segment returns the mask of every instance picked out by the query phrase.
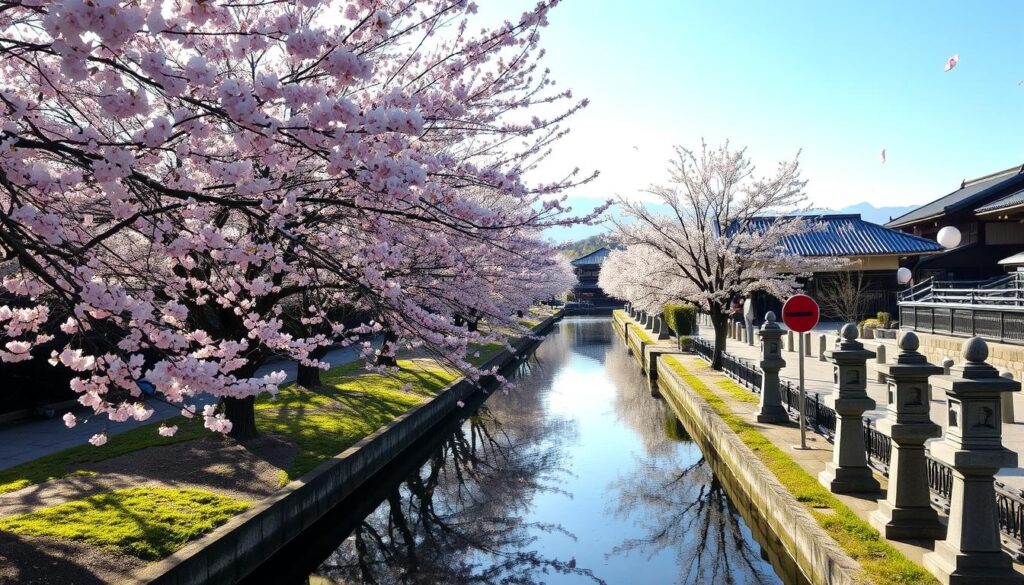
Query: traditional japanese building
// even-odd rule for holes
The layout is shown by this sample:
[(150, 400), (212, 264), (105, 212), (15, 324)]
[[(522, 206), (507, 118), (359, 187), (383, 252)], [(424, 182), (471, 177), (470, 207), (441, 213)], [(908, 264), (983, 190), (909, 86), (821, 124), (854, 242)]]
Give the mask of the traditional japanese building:
[(571, 291), (571, 301), (591, 303), (595, 306), (609, 306), (622, 305), (621, 301), (608, 296), (598, 285), (598, 279), (602, 264), (611, 252), (609, 248), (603, 247), (571, 261), (578, 282)]
[(1005, 274), (1008, 268), (1017, 266), (1012, 262), (1001, 262), (1024, 250), (1024, 164), (971, 180), (964, 180), (957, 189), (946, 195), (888, 222), (885, 227), (934, 240), (941, 228), (948, 226), (956, 227), (961, 232), (961, 243), (953, 249), (924, 257), (907, 265), (914, 271), (915, 282), (932, 277), (941, 280), (983, 280)]
[[(813, 297), (820, 296), (821, 291), (849, 272), (857, 273), (857, 286), (862, 287), (863, 303), (863, 316), (869, 316), (881, 311), (897, 314), (897, 292), (902, 288), (897, 281), (897, 272), (901, 264), (920, 256), (938, 252), (943, 249), (936, 241), (901, 232), (862, 219), (859, 214), (828, 214), (806, 218), (815, 224), (815, 229), (788, 237), (783, 244), (790, 253), (807, 257), (831, 257), (844, 258), (850, 261), (846, 266), (835, 271), (813, 273), (804, 283), (805, 292)], [(762, 315), (768, 310), (780, 310), (782, 301), (771, 298), (757, 298), (755, 306), (756, 315)], [(778, 217), (766, 216), (757, 218), (749, 225), (752, 230), (764, 229)], [(823, 320), (838, 317), (823, 310)]]

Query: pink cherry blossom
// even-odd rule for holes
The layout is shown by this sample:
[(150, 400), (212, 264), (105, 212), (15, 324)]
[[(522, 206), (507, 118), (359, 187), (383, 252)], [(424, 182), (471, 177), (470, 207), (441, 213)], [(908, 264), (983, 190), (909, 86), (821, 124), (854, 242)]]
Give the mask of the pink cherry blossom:
[(73, 428), (77, 423), (77, 419), (74, 414), (69, 412), (64, 415), (62, 419), (67, 428)]
[(595, 177), (569, 168), (549, 182), (528, 179), (525, 172), (546, 156), (587, 101), (556, 85), (541, 63), (541, 35), (558, 0), (543, 0), (524, 13), (496, 26), (478, 17), (473, 3), (420, 0), (413, 11), (405, 0), (307, 0), (289, 3), (263, 0), (241, 3), (92, 0), (56, 0), (5, 4), (6, 37), (0, 41), (0, 76), (13, 82), (0, 87), (0, 174), (9, 179), (0, 188), (0, 214), (5, 216), (3, 301), (0, 305), (0, 361), (46, 360), (71, 372), (79, 403), (115, 422), (148, 419), (153, 410), (143, 405), (139, 381), (151, 383), (157, 397), (193, 415), (197, 404), (216, 403), (216, 410), (202, 413), (206, 429), (241, 437), (254, 432), (253, 396), (276, 392), (284, 372), (256, 376), (258, 366), (279, 355), (318, 369), (325, 347), (357, 343), (363, 333), (380, 332), (390, 340), (384, 351), (362, 355), (382, 369), (401, 347), (423, 347), (474, 379), (482, 374), (466, 359), (471, 344), (503, 343), (524, 331), (515, 314), (564, 291), (572, 280), (571, 268), (542, 235), (547, 228), (595, 222), (607, 207), (580, 216), (564, 205), (564, 194)]
[(90, 438), (88, 442), (94, 446), (99, 447), (105, 445), (108, 441), (108, 437), (105, 431), (101, 433), (95, 434)]
[(944, 69), (946, 72), (950, 71), (957, 66), (959, 59), (959, 54), (954, 54), (948, 58), (945, 64)]
[(174, 425), (167, 425), (161, 424), (158, 429), (159, 436), (170, 437), (175, 435), (178, 430), (178, 426)]

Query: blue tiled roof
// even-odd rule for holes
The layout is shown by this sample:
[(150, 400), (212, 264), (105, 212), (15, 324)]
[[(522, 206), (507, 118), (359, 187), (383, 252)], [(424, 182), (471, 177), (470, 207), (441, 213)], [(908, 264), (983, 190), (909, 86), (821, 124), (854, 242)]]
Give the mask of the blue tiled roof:
[[(783, 244), (791, 253), (809, 257), (826, 256), (914, 255), (941, 252), (942, 248), (937, 242), (897, 231), (863, 220), (859, 214), (840, 214), (808, 217), (808, 221), (815, 224), (815, 229), (787, 238)], [(767, 216), (755, 218), (751, 223), (750, 229), (759, 231), (765, 228), (778, 217)]]
[(962, 183), (961, 188), (951, 193), (892, 220), (886, 223), (886, 227), (898, 227), (911, 224), (976, 205), (987, 205), (992, 197), (1004, 196), (1009, 188), (1015, 191), (1024, 185), (1024, 166), (1017, 166), (997, 173)]
[(1011, 194), (991, 202), (976, 209), (976, 213), (980, 214), (997, 211), (1011, 207), (1018, 206), (1024, 203), (1024, 188)]
[(599, 249), (578, 258), (570, 262), (573, 266), (577, 266), (600, 265), (606, 259), (610, 252), (609, 248), (603, 247)]

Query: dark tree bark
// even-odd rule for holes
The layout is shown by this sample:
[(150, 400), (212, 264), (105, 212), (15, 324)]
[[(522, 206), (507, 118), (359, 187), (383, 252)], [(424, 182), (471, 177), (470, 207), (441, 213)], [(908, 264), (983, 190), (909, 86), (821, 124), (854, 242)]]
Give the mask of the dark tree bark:
[[(322, 382), (320, 377), (321, 369), (317, 367), (307, 366), (300, 363), (297, 370), (297, 384), (306, 388), (315, 388), (320, 386)], [(331, 347), (324, 346), (315, 348), (310, 354), (313, 359), (322, 359), (329, 351)]]
[(727, 340), (727, 332), (730, 314), (717, 304), (711, 304), (710, 316), (714, 330), (715, 337), (715, 341), (713, 357), (711, 365), (712, 369), (721, 370), (722, 366), (722, 355), (726, 348)]
[(398, 339), (397, 335), (392, 330), (385, 330), (381, 351), (378, 355), (375, 362), (377, 366), (392, 367), (397, 366), (397, 360), (393, 353), (398, 350), (396, 346)]
[(242, 441), (258, 436), (258, 432), (255, 420), (255, 412), (254, 408), (255, 398), (251, 396), (244, 398), (236, 398), (226, 397), (221, 400), (224, 406), (224, 414), (232, 422), (232, 428), (229, 436), (237, 440)]

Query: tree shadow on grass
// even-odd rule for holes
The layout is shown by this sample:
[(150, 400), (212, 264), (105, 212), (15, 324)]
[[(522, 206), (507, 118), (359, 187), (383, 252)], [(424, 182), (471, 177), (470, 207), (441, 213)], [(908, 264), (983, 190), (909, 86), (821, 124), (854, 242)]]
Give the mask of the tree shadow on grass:
[(87, 546), (79, 543), (21, 536), (6, 532), (0, 532), (0, 585), (101, 585), (130, 574), (144, 565), (142, 561), (132, 558), (118, 559), (104, 551), (89, 550)]

